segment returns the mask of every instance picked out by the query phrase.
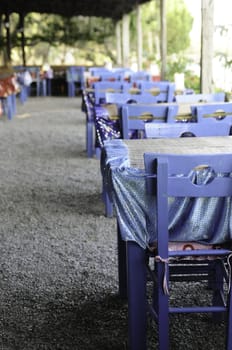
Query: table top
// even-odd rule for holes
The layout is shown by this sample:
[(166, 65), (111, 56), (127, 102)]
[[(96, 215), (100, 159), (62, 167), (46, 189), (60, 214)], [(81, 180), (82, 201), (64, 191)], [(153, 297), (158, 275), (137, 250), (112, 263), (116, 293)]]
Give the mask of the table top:
[[(232, 153), (232, 136), (215, 136), (211, 137), (194, 137), (172, 138), (147, 139), (129, 140), (121, 140), (128, 150), (128, 157), (130, 160), (130, 166), (137, 168), (144, 168), (143, 159), (143, 154), (147, 152), (175, 154), (193, 154), (224, 153)], [(111, 144), (114, 142), (112, 139)], [(109, 153), (110, 156), (110, 150)]]

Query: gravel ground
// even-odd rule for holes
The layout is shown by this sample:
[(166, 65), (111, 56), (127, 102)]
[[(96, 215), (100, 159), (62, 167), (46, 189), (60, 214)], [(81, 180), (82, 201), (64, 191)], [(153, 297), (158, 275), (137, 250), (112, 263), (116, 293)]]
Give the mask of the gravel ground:
[[(101, 198), (101, 177), (98, 159), (87, 159), (85, 151), (85, 115), (80, 111), (81, 98), (41, 98), (35, 97), (28, 100), (24, 106), (17, 105), (17, 116), (11, 121), (1, 116), (0, 123), (0, 145), (1, 149), (0, 168), (1, 173), (0, 182), (1, 191), (0, 208), (0, 233), (1, 237), (0, 252), (0, 298), (1, 302), (0, 325), (0, 350), (6, 350), (108, 350), (127, 350), (127, 304), (118, 298), (116, 230), (116, 221), (104, 216), (104, 208)], [(224, 349), (224, 323), (214, 325), (208, 316), (197, 315), (187, 316), (171, 316), (171, 350), (200, 349)], [(149, 322), (149, 349), (156, 349), (156, 327)], [(193, 288), (189, 291), (183, 286), (180, 292), (175, 293), (180, 299), (193, 293)], [(194, 291), (196, 300), (202, 292), (198, 286)]]

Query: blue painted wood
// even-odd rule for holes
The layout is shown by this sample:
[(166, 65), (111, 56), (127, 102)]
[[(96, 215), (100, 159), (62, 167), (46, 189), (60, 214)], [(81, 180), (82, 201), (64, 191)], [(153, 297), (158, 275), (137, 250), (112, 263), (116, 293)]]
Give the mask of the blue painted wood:
[[(122, 122), (122, 127), (123, 139), (128, 139), (132, 137), (137, 138), (144, 137), (145, 131), (145, 123), (167, 123), (167, 118), (177, 114), (178, 105), (163, 105), (157, 104), (153, 105), (145, 104), (128, 104), (122, 106), (121, 114)], [(130, 135), (137, 133), (137, 137)]]
[[(224, 283), (230, 283), (231, 277), (231, 271), (226, 268), (227, 259), (232, 253), (230, 249), (225, 247), (208, 247), (203, 245), (203, 248), (194, 250), (169, 250), (169, 197), (189, 197), (193, 198), (232, 197), (232, 178), (228, 174), (232, 173), (232, 155), (228, 154), (182, 155), (165, 155), (150, 153), (145, 153), (144, 158), (146, 172), (148, 176), (147, 181), (147, 189), (152, 201), (156, 204), (157, 242), (157, 249), (155, 253), (155, 268), (153, 272), (156, 276), (155, 281), (155, 292), (153, 302), (150, 306), (152, 316), (155, 317), (158, 324), (158, 328), (159, 350), (169, 350), (169, 313), (195, 313), (199, 312), (220, 314), (225, 312), (227, 316), (226, 349), (231, 349), (232, 340), (231, 329), (232, 314), (231, 303), (231, 289), (229, 288), (228, 299), (224, 289)], [(169, 306), (169, 282), (172, 276), (170, 258), (191, 257), (191, 264), (197, 263), (197, 267), (201, 272), (201, 265), (204, 272), (208, 265), (208, 271), (213, 277), (213, 283), (208, 285), (212, 288), (213, 300), (212, 305), (194, 306)], [(215, 176), (205, 184), (197, 184), (192, 182), (188, 174), (193, 170), (206, 169), (209, 168), (216, 174), (227, 174), (226, 176)], [(179, 273), (179, 281), (186, 281), (192, 272), (190, 265), (185, 263), (185, 275), (183, 275), (183, 270), (181, 260), (175, 260), (175, 267), (173, 271), (177, 274)], [(221, 259), (213, 260), (214, 268), (211, 261), (207, 257), (221, 256)], [(197, 274), (190, 279), (198, 282), (201, 275)], [(178, 272), (178, 265), (182, 266)], [(142, 306), (145, 300), (141, 300)], [(208, 276), (207, 273), (205, 279), (207, 280)], [(204, 235), (201, 240), (204, 241)], [(184, 243), (193, 243), (188, 241)], [(198, 261), (201, 256), (201, 262)], [(143, 278), (141, 282), (143, 287)], [(215, 214), (220, 215), (217, 211)]]
[(145, 123), (145, 134), (146, 138), (159, 138), (182, 137), (189, 137), (218, 136), (228, 136), (230, 133), (230, 124), (223, 122), (221, 123), (210, 123), (210, 125), (207, 123), (202, 124), (200, 123), (167, 123), (163, 124), (151, 123)]

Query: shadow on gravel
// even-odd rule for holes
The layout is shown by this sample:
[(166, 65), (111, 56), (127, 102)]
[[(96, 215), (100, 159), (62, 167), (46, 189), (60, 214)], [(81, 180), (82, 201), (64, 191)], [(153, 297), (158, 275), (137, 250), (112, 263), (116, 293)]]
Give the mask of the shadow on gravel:
[[(38, 299), (24, 301), (24, 305), (21, 305), (22, 310), (11, 310), (11, 313), (21, 311), (20, 321), (16, 316), (15, 323), (7, 324), (7, 319), (4, 320), (5, 331), (0, 341), (0, 348), (9, 350), (13, 349), (22, 350), (39, 350), (44, 349), (59, 350), (127, 350), (126, 346), (127, 332), (126, 307), (117, 296), (106, 296), (100, 299), (99, 296), (94, 299), (88, 300), (87, 298), (82, 300), (69, 299), (65, 298), (61, 295), (49, 301)], [(23, 316), (24, 312), (28, 312), (25, 318)], [(18, 303), (17, 309), (20, 307)]]

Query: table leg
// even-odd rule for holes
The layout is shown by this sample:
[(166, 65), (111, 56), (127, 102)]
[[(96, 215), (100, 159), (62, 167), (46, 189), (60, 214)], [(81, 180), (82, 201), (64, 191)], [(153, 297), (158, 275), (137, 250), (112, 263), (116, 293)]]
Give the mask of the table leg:
[(119, 224), (117, 222), (117, 230), (118, 250), (118, 268), (119, 288), (119, 296), (123, 299), (127, 299), (127, 270), (126, 251), (126, 243), (123, 239), (122, 241)]
[(129, 348), (131, 350), (146, 350), (146, 339), (147, 321), (147, 317), (146, 286), (146, 278), (147, 280), (145, 257), (145, 250), (140, 247), (136, 242), (128, 241), (127, 244), (127, 276), (128, 280), (127, 284), (128, 296), (128, 314)]

